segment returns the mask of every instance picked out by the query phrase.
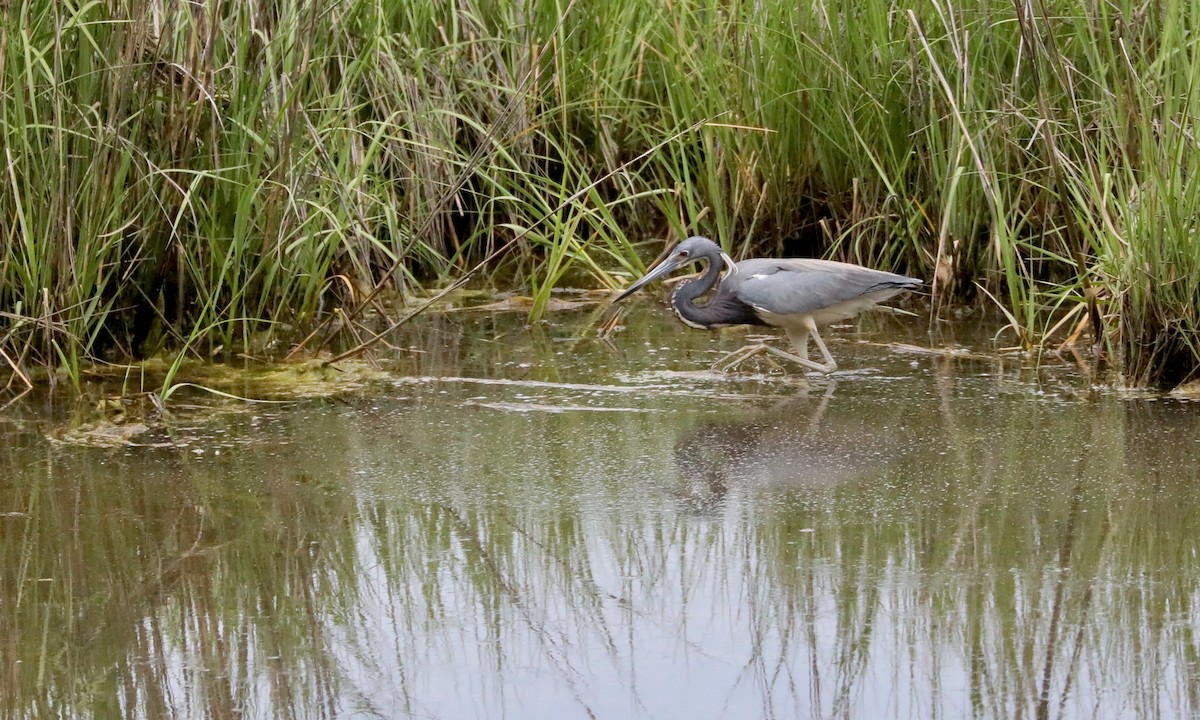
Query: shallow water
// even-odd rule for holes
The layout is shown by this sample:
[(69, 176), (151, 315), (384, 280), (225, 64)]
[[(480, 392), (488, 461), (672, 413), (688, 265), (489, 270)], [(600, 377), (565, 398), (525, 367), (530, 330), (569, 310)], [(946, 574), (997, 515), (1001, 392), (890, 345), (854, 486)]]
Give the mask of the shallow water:
[(1200, 404), (1121, 396), (1094, 385), (1073, 363), (1045, 358), (1039, 370), (1014, 357), (952, 358), (896, 351), (885, 342), (990, 351), (990, 337), (960, 324), (931, 335), (924, 320), (875, 316), (825, 333), (843, 371), (831, 377), (708, 373), (707, 364), (745, 337), (689, 331), (671, 322), (660, 305), (637, 304), (611, 348), (588, 337), (594, 314), (576, 311), (528, 328), (514, 315), (457, 314), (423, 319), (395, 338), (394, 379), (345, 398), (281, 406), (228, 404), (214, 412), (179, 414), (123, 447), (86, 447), (62, 441), (59, 429), (79, 408), (53, 395), (12, 404), (0, 419), (0, 707), (5, 717), (755, 718), (1182, 717), (1200, 713), (1200, 492)]

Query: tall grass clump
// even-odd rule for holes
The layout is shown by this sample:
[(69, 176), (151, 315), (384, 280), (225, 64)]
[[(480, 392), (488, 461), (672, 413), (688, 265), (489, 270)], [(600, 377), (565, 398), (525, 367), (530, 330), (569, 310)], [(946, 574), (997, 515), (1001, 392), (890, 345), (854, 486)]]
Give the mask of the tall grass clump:
[(1193, 378), (1200, 367), (1196, 286), (1200, 265), (1192, 238), (1197, 11), (1185, 4), (1077, 3), (986, 0), (982, 3), (704, 0), (370, 2), (168, 3), (163, 0), (74, 3), (26, 0), (6, 4), (0, 34), (0, 131), (4, 147), (0, 216), (0, 351), (17, 372), (39, 364), (76, 371), (86, 359), (180, 350), (263, 352), (289, 328), (306, 329), (339, 307), (355, 313), (375, 288), (438, 285), (504, 248), (489, 265), (491, 283), (528, 287), (541, 314), (552, 288), (565, 282), (616, 285), (615, 274), (641, 272), (640, 240), (705, 232), (736, 253), (830, 255), (929, 277), (936, 311), (964, 302), (999, 302), (1021, 347), (1034, 349), (1089, 330), (1094, 347), (1117, 360), (1129, 383), (1169, 386)]
[[(406, 290), (418, 281), (444, 277), (545, 215), (544, 227), (589, 236), (598, 229), (616, 233), (615, 217), (593, 197), (556, 208), (585, 174), (581, 148), (560, 118), (571, 106), (552, 67), (563, 62), (561, 8), (530, 9), (353, 1), (320, 7), (307, 3), (167, 3), (154, 0), (72, 5), (33, 0), (5, 5), (0, 112), (6, 193), (0, 194), (0, 230), (4, 240), (1, 349), (14, 369), (42, 363), (76, 372), (82, 360), (112, 352), (129, 357), (152, 352), (163, 343), (196, 351), (262, 349), (279, 326), (304, 326), (333, 304), (350, 303), (382, 281)], [(501, 41), (488, 26), (521, 29), (520, 36)], [(529, 246), (550, 245), (549, 234), (530, 233)]]

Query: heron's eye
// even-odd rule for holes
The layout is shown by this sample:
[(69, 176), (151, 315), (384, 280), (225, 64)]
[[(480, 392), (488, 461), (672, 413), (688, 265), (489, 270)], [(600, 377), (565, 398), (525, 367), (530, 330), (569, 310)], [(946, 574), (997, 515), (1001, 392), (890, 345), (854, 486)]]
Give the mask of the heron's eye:
[(678, 257), (684, 258), (688, 257), (688, 252), (686, 251), (679, 251), (678, 255), (680, 256)]

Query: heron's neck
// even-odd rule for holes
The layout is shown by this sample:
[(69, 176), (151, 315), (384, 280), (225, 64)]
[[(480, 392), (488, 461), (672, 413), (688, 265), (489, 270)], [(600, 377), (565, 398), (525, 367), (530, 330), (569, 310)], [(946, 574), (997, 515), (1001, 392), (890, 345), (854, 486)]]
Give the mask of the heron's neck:
[(699, 278), (680, 283), (672, 294), (672, 305), (682, 321), (694, 327), (709, 328), (725, 321), (717, 317), (709, 305), (696, 305), (695, 300), (712, 289), (718, 280), (722, 263), (709, 258), (705, 272)]

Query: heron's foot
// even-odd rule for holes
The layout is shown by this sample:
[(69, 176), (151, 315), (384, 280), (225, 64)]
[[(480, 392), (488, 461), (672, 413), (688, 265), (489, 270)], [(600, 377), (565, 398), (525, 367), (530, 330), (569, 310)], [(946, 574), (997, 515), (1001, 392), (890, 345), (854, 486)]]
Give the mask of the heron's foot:
[(793, 354), (772, 346), (763, 345), (764, 350), (776, 356), (798, 364), (823, 374), (829, 374), (837, 370), (837, 363), (829, 356), (827, 363), (818, 363), (801, 356)]
[(724, 356), (712, 364), (711, 369), (717, 372), (729, 372), (743, 363), (750, 358), (767, 350), (768, 346), (763, 343), (755, 343), (747, 345)]
[(827, 362), (815, 362), (799, 355), (792, 354), (763, 342), (757, 342), (736, 350), (713, 363), (713, 372), (731, 372), (735, 368), (756, 355), (762, 353), (766, 353), (821, 373), (828, 374), (838, 369), (838, 364), (831, 359)]
[(837, 369), (837, 364), (831, 360), (827, 363), (821, 364), (804, 357), (790, 353), (765, 343), (754, 343), (743, 347), (726, 355), (714, 363), (710, 368), (715, 372), (729, 372), (756, 355), (764, 352), (823, 374), (829, 374)]

